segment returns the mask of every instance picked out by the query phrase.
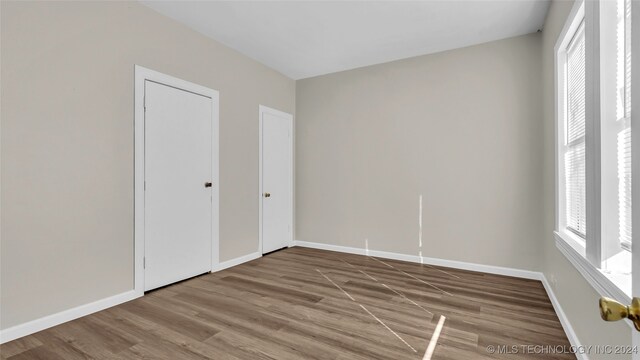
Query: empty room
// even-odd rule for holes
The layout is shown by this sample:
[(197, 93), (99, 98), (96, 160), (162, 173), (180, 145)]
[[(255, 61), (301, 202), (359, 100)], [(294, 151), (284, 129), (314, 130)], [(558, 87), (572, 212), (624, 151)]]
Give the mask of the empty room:
[(0, 359), (319, 360), (640, 359), (640, 250), (633, 250), (640, 237), (640, 141), (640, 3), (633, 0), (221, 1), (0, 1)]

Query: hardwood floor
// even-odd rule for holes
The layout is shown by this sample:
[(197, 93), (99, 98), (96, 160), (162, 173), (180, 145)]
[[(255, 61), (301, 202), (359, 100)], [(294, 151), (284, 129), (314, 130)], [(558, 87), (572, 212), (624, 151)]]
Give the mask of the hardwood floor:
[[(572, 354), (549, 354), (560, 347), (569, 348), (569, 343), (541, 283), (537, 281), (304, 248), (293, 247), (223, 271), (194, 278), (150, 293), (139, 299), (54, 327), (0, 346), (1, 359), (274, 359), (427, 359), (431, 353), (431, 359), (576, 359)], [(488, 353), (487, 346), (501, 346), (510, 353)], [(524, 349), (522, 345), (541, 345)]]

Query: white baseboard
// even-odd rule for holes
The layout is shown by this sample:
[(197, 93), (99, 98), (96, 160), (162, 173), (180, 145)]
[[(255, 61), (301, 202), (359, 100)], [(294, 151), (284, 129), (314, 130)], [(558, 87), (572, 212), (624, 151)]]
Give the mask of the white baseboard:
[[(541, 272), (541, 281), (547, 293), (567, 337), (572, 346), (577, 348), (581, 346), (581, 344), (568, 318), (564, 312), (552, 288), (544, 275)], [(588, 354), (576, 352), (576, 357), (580, 360), (588, 360)]]
[(249, 261), (262, 257), (262, 254), (259, 252), (256, 252), (242, 256), (229, 260), (222, 262), (215, 266), (214, 265), (213, 271), (215, 272), (223, 270), (231, 267), (236, 266)]
[[(384, 258), (419, 263), (453, 268), (523, 278), (537, 280), (541, 281), (546, 291), (568, 339), (572, 346), (577, 347), (581, 345), (576, 333), (575, 332), (554, 293), (544, 274), (540, 272), (472, 263), (440, 259), (380, 251), (318, 243), (295, 240), (295, 246), (306, 247), (325, 250)], [(588, 360), (588, 354), (576, 354), (579, 360)]]
[[(60, 312), (37, 319), (18, 325), (0, 331), (0, 344), (8, 342), (46, 329), (108, 308), (112, 307), (139, 297), (143, 295), (133, 290), (126, 292)], [(262, 256), (261, 252), (257, 252), (223, 262), (215, 266), (212, 270), (218, 271), (244, 263), (253, 260)]]
[(308, 242), (296, 240), (294, 245), (298, 246), (347, 253), (372, 256), (396, 260), (412, 262), (445, 267), (509, 276), (530, 279), (540, 280), (542, 274), (539, 272), (510, 268), (457, 261), (434, 258), (414, 255), (410, 255), (358, 248), (348, 247), (318, 243)]
[(141, 295), (132, 290), (90, 303), (79, 306), (53, 314), (18, 325), (0, 331), (0, 344), (8, 342), (63, 323), (94, 313), (120, 304), (135, 299)]

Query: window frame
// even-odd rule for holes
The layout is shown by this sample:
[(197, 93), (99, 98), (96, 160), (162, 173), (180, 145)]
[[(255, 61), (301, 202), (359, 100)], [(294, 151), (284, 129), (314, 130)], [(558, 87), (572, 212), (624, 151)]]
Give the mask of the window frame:
[[(556, 165), (555, 188), (555, 227), (554, 236), (557, 247), (600, 295), (613, 298), (624, 303), (629, 303), (631, 291), (630, 284), (626, 285), (627, 280), (602, 271), (601, 215), (601, 168), (600, 129), (601, 112), (600, 105), (600, 47), (599, 42), (600, 26), (599, 1), (583, 1), (576, 1), (554, 47), (555, 129), (555, 161)], [(584, 21), (585, 41), (585, 138), (586, 234), (584, 240), (566, 227), (566, 193), (564, 157), (568, 148), (566, 144), (567, 134), (566, 124), (567, 104), (566, 74), (567, 48), (574, 36)]]
[(567, 73), (566, 69), (567, 59), (567, 49), (582, 23), (585, 22), (585, 41), (587, 36), (586, 31), (585, 6), (584, 2), (577, 1), (572, 9), (570, 16), (555, 46), (555, 73), (556, 107), (555, 111), (556, 125), (556, 210), (556, 217), (555, 232), (576, 252), (581, 256), (586, 256), (586, 240), (567, 228), (566, 217), (566, 175), (564, 163), (564, 156), (569, 147), (567, 143), (567, 137), (566, 119), (568, 112), (567, 89)]

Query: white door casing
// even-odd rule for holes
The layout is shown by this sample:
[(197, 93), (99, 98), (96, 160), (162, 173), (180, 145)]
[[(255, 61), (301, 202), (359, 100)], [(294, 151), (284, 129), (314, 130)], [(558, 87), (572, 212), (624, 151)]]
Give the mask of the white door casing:
[[(218, 150), (219, 96), (217, 91), (138, 66), (135, 66), (135, 127), (134, 146), (135, 150), (134, 211), (134, 290), (139, 296), (148, 290), (198, 274), (215, 270), (219, 262), (219, 203)], [(205, 187), (205, 182), (212, 182), (212, 187)]]
[(293, 239), (293, 116), (289, 114), (262, 106), (261, 105), (259, 110), (260, 132), (260, 187), (259, 191), (260, 207), (260, 236), (261, 252), (266, 253), (292, 245)]

